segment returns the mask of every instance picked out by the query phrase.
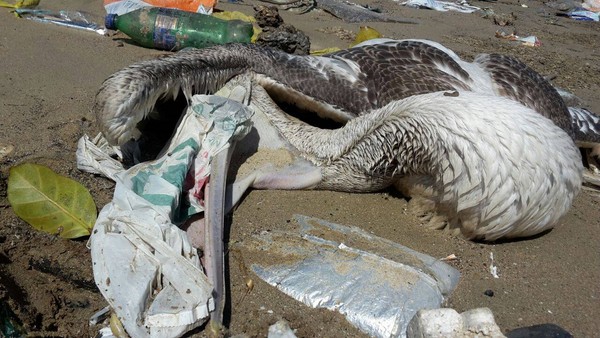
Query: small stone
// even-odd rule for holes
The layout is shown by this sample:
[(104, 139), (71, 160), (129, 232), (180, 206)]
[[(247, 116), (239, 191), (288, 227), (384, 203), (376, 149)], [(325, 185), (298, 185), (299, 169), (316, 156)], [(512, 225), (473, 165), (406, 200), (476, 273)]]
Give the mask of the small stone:
[(494, 295), (494, 291), (490, 289), (488, 289), (484, 291), (484, 295), (488, 296), (489, 297), (493, 297)]

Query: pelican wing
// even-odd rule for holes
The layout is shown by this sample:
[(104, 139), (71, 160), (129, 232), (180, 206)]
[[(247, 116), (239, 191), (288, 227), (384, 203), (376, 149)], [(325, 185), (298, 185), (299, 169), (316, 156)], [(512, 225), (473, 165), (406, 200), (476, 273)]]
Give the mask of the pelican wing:
[(380, 43), (365, 44), (328, 55), (328, 57), (350, 60), (356, 63), (360, 69), (368, 91), (370, 101), (373, 107), (380, 108), (393, 101), (403, 99), (411, 96), (447, 90), (466, 90), (470, 88), (471, 79), (468, 73), (462, 68), (456, 55), (445, 48), (434, 43), (417, 40), (384, 40)]
[(477, 64), (489, 74), (496, 90), (498, 94), (512, 99), (534, 110), (553, 121), (557, 125), (568, 133), (573, 136), (570, 116), (566, 105), (561, 97), (554, 87), (543, 77), (531, 68), (515, 58), (509, 56), (496, 54), (481, 54), (473, 61)]

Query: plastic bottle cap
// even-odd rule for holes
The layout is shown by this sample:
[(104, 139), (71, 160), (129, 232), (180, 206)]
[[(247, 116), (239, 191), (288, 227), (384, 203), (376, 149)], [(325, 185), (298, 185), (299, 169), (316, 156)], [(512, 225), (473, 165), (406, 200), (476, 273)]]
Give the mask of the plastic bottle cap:
[(108, 29), (114, 30), (116, 29), (115, 22), (118, 15), (116, 14), (108, 14), (105, 18), (105, 27)]

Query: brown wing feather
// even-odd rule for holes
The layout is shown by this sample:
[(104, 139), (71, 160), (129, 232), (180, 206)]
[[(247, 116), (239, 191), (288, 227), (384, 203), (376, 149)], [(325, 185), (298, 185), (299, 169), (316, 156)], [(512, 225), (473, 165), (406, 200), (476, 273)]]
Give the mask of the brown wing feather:
[[(366, 79), (364, 80), (373, 106), (380, 108), (392, 101), (402, 99), (410, 96), (446, 90), (468, 89), (469, 75), (450, 55), (435, 47), (419, 41), (401, 41), (397, 43), (379, 44), (348, 49), (331, 54), (331, 56), (352, 60), (358, 64)], [(459, 77), (443, 72), (442, 67), (450, 70)]]
[(553, 86), (544, 78), (534, 70), (515, 58), (509, 56), (496, 54), (484, 54), (478, 56), (474, 62), (480, 65), (484, 70), (488, 72), (497, 88), (499, 94), (513, 99), (547, 117), (573, 137), (572, 122), (566, 105), (561, 97)]

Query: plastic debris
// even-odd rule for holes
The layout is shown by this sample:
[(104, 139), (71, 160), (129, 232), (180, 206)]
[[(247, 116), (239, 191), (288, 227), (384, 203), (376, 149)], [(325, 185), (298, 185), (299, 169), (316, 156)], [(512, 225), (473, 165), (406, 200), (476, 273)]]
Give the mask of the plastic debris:
[(4, 1), (0, 1), (0, 7), (12, 8), (16, 9), (21, 8), (34, 8), (38, 6), (40, 2), (40, 0), (19, 0), (14, 3), (9, 3)]
[(279, 320), (274, 324), (269, 327), (268, 334), (267, 338), (296, 338), (296, 336), (294, 332), (290, 327), (286, 320)]
[(495, 278), (499, 278), (497, 266), (494, 263), (494, 256), (493, 252), (490, 252), (490, 261), (491, 259), (490, 267), (490, 271), (491, 275)]
[(217, 44), (234, 43), (250, 43), (254, 32), (252, 23), (236, 20), (223, 20), (209, 15), (185, 11), (171, 8), (149, 7), (135, 10), (121, 15), (113, 14), (107, 14), (105, 21), (106, 29), (118, 30), (125, 34), (138, 44), (145, 47), (173, 51), (177, 51), (188, 47), (203, 48)]
[(253, 31), (254, 33), (251, 39), (252, 44), (257, 40), (258, 36), (262, 31), (260, 27), (256, 23), (256, 19), (252, 16), (250, 16), (238, 11), (220, 11), (212, 14), (212, 16), (224, 20), (239, 20), (251, 23), (253, 24)]
[(409, 7), (426, 9), (430, 9), (438, 11), (455, 11), (463, 13), (471, 13), (482, 10), (481, 8), (474, 6), (469, 5), (466, 0), (461, 0), (453, 2), (449, 1), (427, 0), (409, 0), (402, 3), (402, 5)]
[(374, 39), (383, 38), (383, 35), (378, 31), (376, 29), (369, 26), (360, 26), (355, 38), (351, 46), (354, 46), (366, 41)]
[(103, 35), (107, 35), (107, 30), (103, 27), (96, 23), (96, 21), (91, 14), (78, 11), (61, 10), (59, 11), (36, 9), (18, 8), (13, 12), (19, 17), (29, 19), (35, 21), (49, 23), (67, 27), (91, 31)]
[(533, 36), (521, 37), (512, 33), (509, 34), (501, 30), (497, 31), (496, 31), (495, 35), (498, 39), (499, 38), (505, 39), (511, 41), (515, 41), (523, 45), (533, 47), (537, 47), (541, 46), (541, 41), (535, 36)]
[[(203, 323), (217, 306), (212, 292), (215, 287), (203, 272), (196, 249), (192, 247), (186, 234), (176, 226), (178, 220), (183, 221), (189, 216), (204, 210), (201, 189), (207, 184), (212, 159), (235, 139), (247, 134), (251, 112), (247, 107), (237, 101), (214, 95), (197, 95), (192, 97), (190, 106), (185, 113), (170, 143), (156, 160), (139, 164), (127, 170), (109, 156), (114, 150), (98, 137), (93, 142), (87, 136), (80, 140), (77, 154), (78, 168), (89, 171), (103, 173), (117, 181), (113, 201), (103, 208), (96, 223), (89, 243), (91, 251), (96, 284), (129, 335), (133, 337), (177, 337)], [(191, 181), (196, 183), (190, 190), (184, 192), (184, 182)]]
[(110, 314), (110, 306), (107, 306), (99, 310), (92, 315), (89, 320), (89, 325), (92, 326), (100, 324), (102, 322), (108, 318), (109, 318)]
[(568, 12), (567, 15), (571, 18), (581, 21), (596, 21), (596, 22), (600, 21), (600, 13), (595, 12), (581, 8), (577, 8)]
[(440, 309), (428, 309), (420, 310), (410, 322), (406, 334), (407, 338), (428, 338), (447, 337), (478, 338), (489, 337), (498, 338), (505, 337), (495, 321), (493, 314), (489, 308), (479, 308), (467, 311), (460, 314), (453, 309), (446, 308)]
[(7, 338), (17, 338), (26, 337), (27, 335), (18, 318), (12, 310), (7, 302), (3, 300), (0, 300), (0, 337)]
[(122, 15), (131, 11), (145, 7), (154, 7), (173, 8), (191, 12), (195, 12), (205, 14), (211, 14), (217, 1), (215, 0), (104, 0), (104, 6), (107, 13), (112, 14)]
[(12, 153), (14, 150), (14, 146), (9, 144), (3, 145), (4, 144), (0, 144), (0, 160)]
[(600, 12), (600, 0), (584, 0), (583, 4), (582, 2), (582, 7), (590, 11), (596, 12)]
[(441, 259), (441, 261), (453, 261), (458, 260), (458, 258), (455, 254), (451, 254), (447, 256), (446, 257)]
[(369, 335), (379, 337), (404, 336), (408, 323), (417, 311), (424, 308), (437, 308), (454, 289), (459, 279), (458, 271), (437, 259), (417, 252), (391, 241), (369, 234), (358, 228), (340, 225), (301, 215), (294, 215), (294, 222), (278, 229), (256, 235), (243, 244), (246, 250), (259, 250), (265, 258), (250, 267), (259, 277), (288, 295), (310, 306), (335, 310), (346, 316), (347, 320)]

